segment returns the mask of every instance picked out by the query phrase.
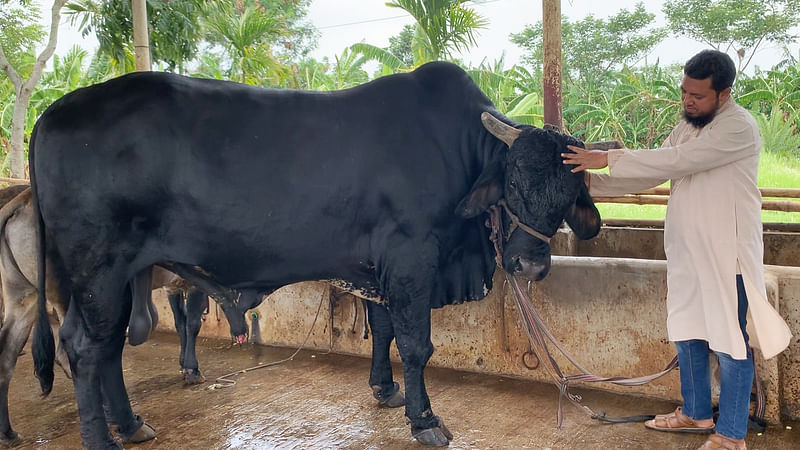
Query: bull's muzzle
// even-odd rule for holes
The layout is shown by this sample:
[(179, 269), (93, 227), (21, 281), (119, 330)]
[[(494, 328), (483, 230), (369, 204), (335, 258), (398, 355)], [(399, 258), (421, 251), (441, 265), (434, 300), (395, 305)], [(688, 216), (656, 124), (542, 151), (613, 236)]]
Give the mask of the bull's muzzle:
[(511, 263), (510, 272), (515, 276), (519, 276), (532, 281), (539, 281), (545, 278), (550, 269), (550, 261), (532, 261), (520, 256), (513, 256), (511, 259)]

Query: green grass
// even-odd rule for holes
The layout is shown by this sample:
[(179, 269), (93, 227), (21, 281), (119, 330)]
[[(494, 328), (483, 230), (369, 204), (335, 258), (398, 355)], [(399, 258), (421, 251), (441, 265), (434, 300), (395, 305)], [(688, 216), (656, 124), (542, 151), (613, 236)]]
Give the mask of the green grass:
[[(775, 188), (800, 188), (800, 159), (788, 155), (763, 152), (761, 156), (759, 168), (759, 186)], [(666, 206), (658, 205), (607, 204), (597, 204), (602, 218), (643, 219), (664, 220), (666, 212)], [(762, 215), (762, 222), (793, 223), (800, 223), (800, 213), (792, 213), (763, 210)], [(764, 200), (770, 199), (765, 196)]]

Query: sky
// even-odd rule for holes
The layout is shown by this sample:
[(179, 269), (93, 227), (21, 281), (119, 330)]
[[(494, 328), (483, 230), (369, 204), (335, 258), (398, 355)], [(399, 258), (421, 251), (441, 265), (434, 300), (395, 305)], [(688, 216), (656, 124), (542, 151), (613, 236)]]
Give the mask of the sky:
[[(308, 19), (321, 33), (317, 49), (311, 54), (318, 59), (325, 57), (333, 58), (351, 44), (362, 41), (380, 47), (389, 47), (389, 37), (399, 34), (404, 25), (413, 23), (413, 19), (402, 10), (385, 6), (386, 0), (313, 0), (309, 9)], [(523, 30), (526, 25), (533, 24), (542, 19), (542, 0), (487, 0), (470, 5), (490, 22), (488, 27), (478, 32), (477, 46), (459, 57), (472, 65), (477, 65), (484, 59), (491, 63), (505, 54), (506, 67), (519, 62), (523, 50), (510, 42), (509, 35)], [(656, 15), (656, 25), (661, 26), (667, 25), (662, 9), (664, 0), (562, 0), (562, 13), (574, 22), (591, 14), (598, 18), (606, 18), (624, 9), (632, 10), (638, 2), (642, 2), (647, 11)], [(659, 60), (662, 64), (681, 63), (707, 46), (686, 38), (667, 38), (647, 56), (647, 63)], [(65, 54), (73, 44), (78, 44), (87, 49), (97, 45), (93, 37), (83, 38), (69, 23), (69, 19), (62, 17), (57, 54)], [(751, 73), (755, 67), (769, 68), (782, 58), (782, 48), (768, 43), (762, 45), (746, 71)], [(50, 0), (37, 0), (41, 5), (49, 21)], [(796, 58), (800, 44), (796, 43), (790, 47)], [(795, 32), (800, 35), (800, 27)]]

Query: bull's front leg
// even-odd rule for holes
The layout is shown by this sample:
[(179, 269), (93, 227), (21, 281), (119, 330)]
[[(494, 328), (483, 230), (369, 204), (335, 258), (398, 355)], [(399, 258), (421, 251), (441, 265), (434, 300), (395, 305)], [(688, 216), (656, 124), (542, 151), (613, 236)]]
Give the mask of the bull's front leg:
[(433, 413), (425, 387), (424, 370), (433, 352), (433, 346), (431, 341), (430, 306), (429, 300), (433, 290), (436, 264), (434, 257), (425, 257), (424, 252), (416, 254), (417, 258), (399, 258), (403, 262), (415, 262), (408, 266), (395, 266), (387, 287), (384, 291), (387, 295), (389, 312), (394, 330), (396, 342), (402, 361), (406, 393), (406, 415), (411, 424), (412, 436), (424, 445), (437, 446), (446, 446), (453, 437), (440, 418)]
[(390, 345), (394, 337), (394, 331), (388, 309), (384, 306), (371, 301), (366, 301), (368, 318), (372, 335), (372, 357), (369, 384), (373, 391), (373, 396), (378, 400), (380, 405), (395, 408), (405, 405), (405, 399), (399, 388), (399, 384), (394, 382), (389, 354)]

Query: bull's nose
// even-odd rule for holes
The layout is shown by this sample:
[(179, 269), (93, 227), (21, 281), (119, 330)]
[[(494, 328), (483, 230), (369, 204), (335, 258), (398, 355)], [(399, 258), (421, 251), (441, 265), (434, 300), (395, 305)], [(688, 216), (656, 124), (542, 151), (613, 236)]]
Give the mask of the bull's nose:
[(518, 257), (513, 258), (514, 265), (513, 274), (534, 281), (541, 281), (549, 272), (549, 264), (530, 261), (524, 258)]

